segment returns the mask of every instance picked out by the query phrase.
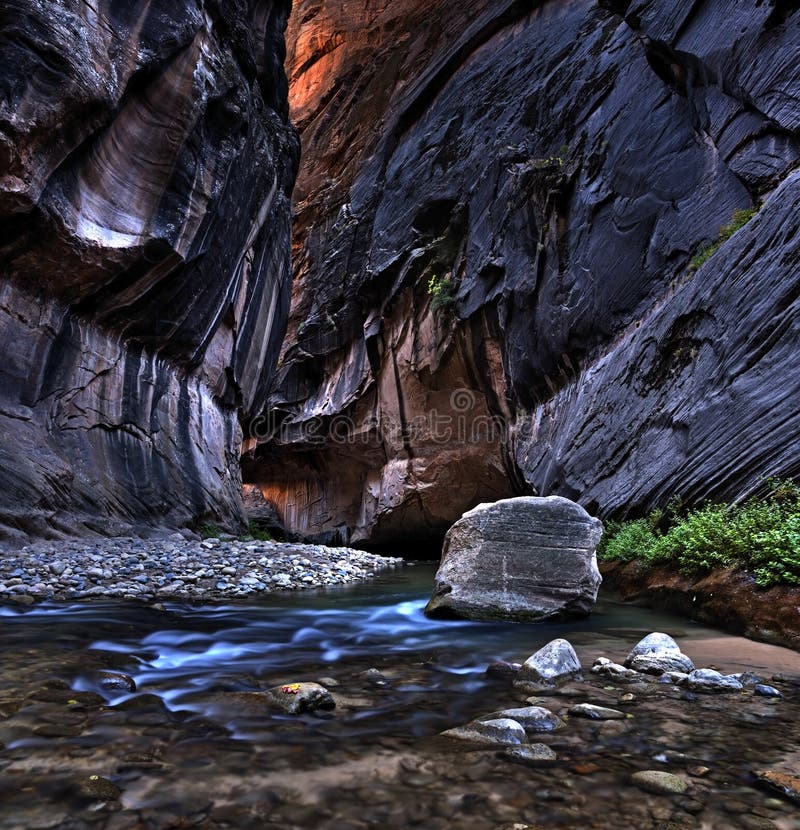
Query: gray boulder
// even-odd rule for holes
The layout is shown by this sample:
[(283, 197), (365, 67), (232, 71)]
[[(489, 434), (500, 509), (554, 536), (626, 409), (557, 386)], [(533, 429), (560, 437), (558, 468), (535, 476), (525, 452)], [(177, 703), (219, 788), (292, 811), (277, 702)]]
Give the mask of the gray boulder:
[(490, 719), (510, 719), (522, 726), (526, 733), (541, 733), (555, 731), (564, 727), (565, 723), (560, 717), (546, 708), (537, 706), (530, 706), (505, 710), (486, 716)]
[(727, 676), (711, 669), (700, 669), (691, 672), (687, 679), (687, 685), (691, 691), (710, 693), (727, 693), (741, 691), (743, 688), (742, 684), (733, 676)]
[(682, 653), (676, 641), (668, 635), (658, 632), (647, 635), (631, 651), (625, 661), (625, 667), (644, 673), (659, 675), (669, 672), (679, 672), (688, 673), (694, 671), (694, 665), (690, 658)]
[(520, 745), (526, 741), (526, 733), (524, 728), (515, 720), (507, 718), (497, 718), (471, 722), (463, 726), (453, 728), (445, 731), (442, 735), (464, 741), (480, 744)]
[(519, 673), (515, 685), (521, 684), (539, 686), (552, 686), (565, 682), (579, 674), (581, 670), (581, 664), (571, 644), (567, 641), (559, 638), (552, 641), (532, 655), (525, 661)]
[(595, 553), (603, 531), (602, 523), (588, 514), (580, 505), (561, 497), (522, 497), (481, 505), (466, 513), (448, 530), (432, 597), (425, 610), (430, 616), (488, 620), (534, 621), (587, 616), (593, 607), (601, 580)]

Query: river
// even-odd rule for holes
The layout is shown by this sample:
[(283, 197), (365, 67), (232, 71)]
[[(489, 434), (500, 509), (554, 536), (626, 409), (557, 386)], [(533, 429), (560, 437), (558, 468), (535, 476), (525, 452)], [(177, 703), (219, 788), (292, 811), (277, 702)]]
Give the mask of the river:
[[(278, 595), (241, 605), (152, 607), (106, 602), (1, 607), (0, 697), (0, 828), (130, 827), (389, 828), (498, 828), (507, 825), (589, 828), (800, 828), (796, 804), (758, 788), (753, 773), (766, 768), (796, 774), (800, 757), (800, 654), (747, 640), (603, 596), (590, 619), (561, 624), (525, 625), (430, 621), (422, 613), (433, 580), (433, 566), (417, 564), (351, 587)], [(495, 748), (473, 748), (439, 736), (439, 732), (495, 710), (524, 704), (507, 680), (487, 677), (486, 666), (494, 660), (521, 661), (556, 636), (572, 642), (587, 670), (584, 678), (539, 701), (562, 715), (578, 700), (618, 706), (624, 694), (634, 694), (624, 709), (630, 717), (611, 726), (569, 718), (567, 728), (541, 737), (559, 754), (557, 763), (536, 769), (509, 763)], [(697, 666), (755, 672), (785, 692), (782, 701), (755, 698), (749, 691), (733, 696), (693, 696), (674, 686), (651, 680), (627, 684), (594, 678), (587, 669), (598, 655), (621, 661), (639, 639), (653, 630), (671, 633)], [(325, 682), (338, 702), (334, 712), (293, 717), (268, 711), (259, 693), (268, 687), (305, 680)], [(659, 768), (680, 774), (690, 785), (681, 797), (647, 795), (629, 783), (632, 771)], [(121, 797), (98, 803), (79, 789), (94, 775), (119, 787)], [(135, 680), (136, 692), (103, 688), (99, 670), (123, 672)]]

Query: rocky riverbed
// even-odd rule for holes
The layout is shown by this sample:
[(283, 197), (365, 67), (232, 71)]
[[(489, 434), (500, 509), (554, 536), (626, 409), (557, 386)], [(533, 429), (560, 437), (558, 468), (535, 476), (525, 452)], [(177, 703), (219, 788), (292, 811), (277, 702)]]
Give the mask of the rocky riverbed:
[(796, 792), (800, 754), (800, 654), (740, 639), (668, 616), (602, 599), (591, 619), (562, 624), (524, 625), (429, 620), (422, 615), (434, 569), (421, 565), (382, 573), (360, 584), (298, 594), (277, 592), (256, 602), (201, 606), (167, 601), (149, 605), (116, 601), (0, 605), (4, 640), (0, 655), (0, 829), (257, 828), (261, 830), (511, 830), (588, 830), (798, 830), (800, 823)]
[(91, 541), (64, 541), (34, 544), (0, 558), (0, 599), (25, 604), (44, 599), (65, 600), (106, 597), (149, 601), (170, 599), (212, 601), (239, 599), (266, 592), (299, 590), (345, 584), (370, 577), (381, 570), (402, 566), (403, 559), (380, 556), (356, 549), (226, 538), (192, 539), (176, 533), (164, 540), (145, 540), (133, 538), (100, 539)]

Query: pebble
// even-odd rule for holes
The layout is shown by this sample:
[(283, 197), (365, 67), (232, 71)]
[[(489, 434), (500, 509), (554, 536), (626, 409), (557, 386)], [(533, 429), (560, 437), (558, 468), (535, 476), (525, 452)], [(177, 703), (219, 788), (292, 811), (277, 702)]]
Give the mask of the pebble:
[(103, 801), (112, 801), (117, 799), (121, 796), (121, 791), (114, 783), (107, 779), (96, 775), (92, 775), (78, 782), (78, 791), (81, 796), (92, 800)]
[(569, 715), (596, 720), (618, 720), (623, 719), (627, 716), (622, 712), (608, 708), (587, 703), (582, 703), (571, 707), (569, 710)]
[(631, 782), (644, 791), (654, 794), (684, 794), (688, 788), (687, 783), (681, 778), (671, 773), (654, 770), (635, 772), (631, 777)]
[(350, 583), (372, 577), (376, 572), (402, 565), (404, 560), (347, 548), (331, 548), (319, 545), (242, 540), (227, 537), (199, 542), (174, 533), (167, 539), (114, 538), (35, 543), (0, 558), (0, 600), (24, 605), (43, 600), (70, 600), (96, 596), (140, 599), (146, 601), (157, 598), (224, 600), (268, 592), (303, 590)]
[(545, 744), (531, 744), (524, 746), (517, 746), (506, 749), (503, 754), (504, 758), (515, 763), (532, 766), (538, 766), (548, 764), (557, 761), (558, 757), (555, 751)]
[(754, 693), (759, 696), (771, 698), (782, 698), (783, 696), (781, 692), (777, 689), (775, 687), (763, 684), (758, 684), (754, 686)]

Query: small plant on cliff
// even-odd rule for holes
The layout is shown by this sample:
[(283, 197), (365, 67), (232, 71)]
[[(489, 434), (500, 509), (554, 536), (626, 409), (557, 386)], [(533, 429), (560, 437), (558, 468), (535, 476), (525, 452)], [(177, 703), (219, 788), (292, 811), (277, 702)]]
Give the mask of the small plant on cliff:
[(752, 499), (740, 505), (708, 505), (681, 515), (669, 508), (663, 513), (658, 511), (646, 518), (620, 523), (608, 522), (606, 535), (598, 554), (603, 560), (628, 562), (636, 560), (649, 567), (661, 564), (668, 564), (689, 575), (701, 575), (717, 568), (736, 567), (745, 569), (752, 573), (758, 586), (764, 588), (779, 584), (800, 585), (800, 487), (790, 482), (770, 482), (770, 494), (765, 499)]
[(456, 303), (456, 287), (453, 281), (450, 277), (443, 277), (433, 274), (428, 283), (428, 292), (432, 299), (431, 308), (434, 311), (451, 308)]
[(746, 225), (758, 212), (759, 208), (755, 206), (747, 209), (739, 209), (734, 212), (730, 223), (720, 228), (719, 235), (716, 241), (700, 250), (691, 260), (689, 268), (692, 273), (697, 270), (703, 265), (719, 250), (721, 246), (731, 238), (735, 233)]

